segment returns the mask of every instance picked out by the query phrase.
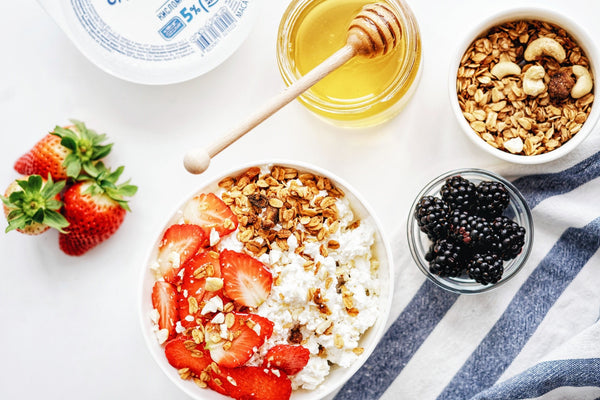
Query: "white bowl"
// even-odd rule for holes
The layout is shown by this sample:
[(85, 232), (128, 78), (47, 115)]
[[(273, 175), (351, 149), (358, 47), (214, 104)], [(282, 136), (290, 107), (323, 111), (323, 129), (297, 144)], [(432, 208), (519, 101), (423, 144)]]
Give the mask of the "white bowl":
[(375, 229), (375, 237), (374, 251), (380, 263), (379, 279), (381, 283), (379, 302), (380, 313), (374, 325), (363, 334), (359, 345), (365, 349), (357, 361), (348, 368), (333, 368), (323, 383), (316, 390), (297, 390), (292, 393), (291, 399), (298, 400), (313, 400), (322, 399), (341, 387), (365, 362), (383, 335), (390, 310), (393, 292), (394, 278), (393, 258), (390, 246), (379, 221), (371, 209), (360, 195), (343, 180), (329, 172), (314, 166), (294, 161), (278, 160), (270, 160), (262, 162), (256, 162), (236, 168), (226, 172), (214, 179), (201, 185), (173, 211), (165, 215), (165, 223), (163, 231), (157, 232), (156, 241), (150, 244), (149, 253), (141, 272), (138, 297), (139, 305), (139, 313), (142, 331), (146, 344), (154, 359), (165, 374), (182, 390), (194, 399), (201, 400), (224, 400), (229, 398), (208, 389), (199, 388), (193, 381), (181, 379), (177, 370), (168, 363), (162, 346), (158, 342), (153, 331), (152, 323), (149, 316), (152, 309), (151, 296), (152, 288), (155, 280), (152, 272), (149, 267), (151, 262), (156, 259), (156, 249), (164, 231), (175, 219), (176, 212), (190, 199), (196, 194), (216, 190), (218, 182), (228, 176), (235, 176), (253, 166), (272, 165), (279, 165), (293, 168), (329, 178), (336, 186), (343, 190), (351, 205), (355, 215), (364, 221), (369, 221)]
[(464, 116), (460, 107), (456, 90), (457, 73), (461, 59), (472, 42), (493, 27), (513, 20), (539, 20), (552, 23), (565, 29), (585, 52), (590, 62), (591, 71), (594, 78), (594, 86), (592, 92), (596, 98), (599, 73), (600, 54), (594, 41), (581, 25), (556, 11), (543, 7), (536, 6), (510, 9), (496, 14), (489, 17), (474, 27), (461, 41), (450, 63), (448, 87), (451, 107), (462, 130), (479, 148), (505, 161), (520, 164), (540, 164), (556, 160), (570, 152), (584, 141), (593, 130), (600, 116), (600, 105), (595, 98), (590, 113), (581, 130), (565, 143), (559, 147), (546, 153), (532, 156), (513, 154), (495, 148), (487, 143), (473, 130)]

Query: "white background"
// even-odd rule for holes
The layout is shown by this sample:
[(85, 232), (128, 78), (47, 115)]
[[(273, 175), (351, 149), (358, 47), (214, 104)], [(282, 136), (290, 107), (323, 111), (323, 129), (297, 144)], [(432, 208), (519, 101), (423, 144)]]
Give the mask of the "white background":
[[(59, 250), (56, 232), (32, 238), (13, 232), (0, 237), (0, 399), (187, 399), (157, 367), (143, 343), (137, 307), (138, 278), (147, 252), (173, 208), (205, 181), (234, 165), (275, 157), (311, 162), (344, 178), (367, 198), (395, 244), (403, 246), (404, 225), (411, 202), (425, 182), (452, 168), (479, 167), (501, 172), (511, 171), (511, 167), (480, 152), (460, 131), (449, 106), (447, 84), (448, 62), (464, 32), (494, 11), (525, 4), (519, 1), (408, 1), (420, 24), (424, 53), (423, 75), (415, 96), (399, 116), (387, 124), (371, 129), (345, 130), (321, 122), (295, 101), (214, 159), (206, 175), (192, 176), (183, 169), (181, 159), (187, 149), (211, 141), (283, 88), (275, 58), (276, 32), (287, 1), (269, 0), (249, 38), (236, 53), (215, 70), (194, 80), (170, 86), (143, 86), (122, 81), (103, 72), (84, 58), (35, 1), (0, 1), (0, 41), (2, 52), (0, 67), (0, 186), (6, 186), (19, 175), (12, 169), (14, 161), (57, 124), (67, 124), (69, 118), (79, 118), (98, 131), (107, 133), (115, 144), (107, 164), (126, 165), (124, 174), (140, 187), (121, 229), (108, 241), (81, 257), (68, 257)], [(562, 0), (538, 2), (559, 10), (579, 23), (600, 41), (600, 1)], [(396, 265), (400, 276), (419, 273), (411, 262)], [(406, 298), (418, 288), (401, 285), (397, 296)], [(585, 145), (571, 156), (575, 161), (586, 154)], [(408, 250), (396, 246), (396, 254), (403, 254)]]

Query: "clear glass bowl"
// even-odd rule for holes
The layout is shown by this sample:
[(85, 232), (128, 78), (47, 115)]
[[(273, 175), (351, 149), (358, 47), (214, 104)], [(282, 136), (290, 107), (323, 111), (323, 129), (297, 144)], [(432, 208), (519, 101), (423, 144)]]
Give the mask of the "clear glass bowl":
[[(449, 291), (462, 294), (473, 294), (485, 292), (502, 285), (518, 273), (526, 262), (529, 256), (533, 242), (534, 228), (530, 209), (520, 192), (509, 182), (503, 178), (489, 171), (478, 169), (459, 169), (444, 173), (426, 185), (417, 196), (411, 207), (407, 223), (407, 232), (410, 251), (415, 263), (428, 279), (438, 286)], [(418, 202), (424, 196), (430, 195), (439, 197), (440, 189), (448, 177), (459, 175), (476, 184), (482, 181), (497, 181), (503, 183), (508, 190), (510, 197), (510, 204), (503, 214), (524, 227), (526, 231), (523, 249), (517, 257), (504, 263), (504, 272), (501, 279), (497, 283), (484, 285), (476, 282), (465, 275), (458, 277), (441, 277), (430, 272), (428, 263), (425, 256), (432, 242), (420, 229), (414, 216)]]

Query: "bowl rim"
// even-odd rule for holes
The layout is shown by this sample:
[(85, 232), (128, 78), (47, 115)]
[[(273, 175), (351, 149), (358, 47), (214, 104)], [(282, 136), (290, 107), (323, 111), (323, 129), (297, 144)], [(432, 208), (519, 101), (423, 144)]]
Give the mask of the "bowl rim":
[[(525, 199), (518, 189), (509, 181), (501, 176), (491, 171), (477, 168), (461, 168), (448, 171), (439, 175), (430, 181), (420, 190), (412, 204), (409, 212), (407, 224), (407, 240), (410, 252), (414, 262), (427, 279), (439, 287), (454, 293), (472, 295), (488, 292), (497, 288), (509, 281), (522, 269), (527, 262), (532, 250), (534, 239), (534, 225), (531, 210)], [(474, 283), (472, 289), (468, 288), (459, 288), (456, 283), (454, 286), (447, 283), (448, 278), (435, 276), (430, 273), (417, 252), (415, 243), (418, 237), (413, 234), (416, 230), (420, 236), (421, 232), (418, 228), (414, 214), (419, 200), (434, 187), (450, 177), (456, 175), (463, 175), (467, 173), (480, 175), (487, 178), (499, 181), (507, 187), (511, 196), (514, 195), (523, 211), (524, 218), (524, 224), (527, 230), (525, 244), (518, 258), (521, 258), (520, 262), (515, 269), (511, 271), (510, 275), (503, 275), (500, 281), (494, 284), (485, 285)], [(516, 262), (516, 257), (508, 262)]]
[(341, 177), (325, 169), (310, 163), (288, 159), (271, 158), (247, 162), (212, 175), (201, 182), (166, 215), (160, 231), (156, 236), (156, 240), (146, 253), (137, 278), (137, 304), (136, 308), (138, 319), (145, 345), (155, 362), (166, 376), (180, 389), (191, 397), (198, 400), (227, 399), (224, 395), (211, 391), (202, 391), (195, 385), (189, 384), (176, 375), (177, 370), (167, 364), (165, 354), (157, 354), (153, 349), (157, 343), (156, 339), (148, 328), (149, 317), (145, 311), (145, 306), (150, 298), (145, 289), (145, 281), (149, 273), (149, 262), (162, 235), (169, 223), (186, 202), (199, 192), (209, 190), (225, 177), (234, 175), (254, 166), (276, 165), (287, 166), (321, 175), (330, 179), (344, 190), (345, 195), (349, 194), (354, 198), (351, 204), (354, 212), (358, 202), (372, 221), (376, 235), (380, 240), (381, 249), (384, 254), (378, 256), (378, 260), (384, 257), (387, 261), (386, 276), (379, 276), (382, 284), (380, 298), (380, 314), (373, 326), (367, 329), (362, 335), (368, 334), (372, 339), (364, 346), (364, 351), (352, 365), (345, 368), (341, 377), (326, 386), (329, 376), (316, 389), (309, 391), (300, 389), (301, 396), (292, 392), (291, 399), (306, 400), (316, 400), (325, 398), (341, 387), (366, 361), (379, 343), (386, 330), (394, 295), (395, 277), (395, 269), (392, 248), (387, 234), (372, 207), (356, 189)]
[(585, 27), (577, 23), (565, 14), (545, 5), (525, 6), (513, 7), (499, 11), (487, 17), (467, 32), (456, 48), (450, 60), (448, 79), (448, 92), (450, 99), (451, 108), (461, 129), (466, 135), (477, 147), (502, 160), (517, 164), (530, 165), (547, 163), (559, 159), (572, 151), (593, 132), (600, 119), (600, 104), (594, 99), (590, 112), (580, 131), (565, 143), (552, 151), (537, 155), (530, 156), (514, 154), (495, 148), (487, 143), (472, 129), (463, 115), (459, 104), (456, 89), (456, 78), (460, 61), (469, 45), (478, 37), (494, 26), (517, 19), (529, 19), (546, 21), (564, 28), (577, 42), (584, 51), (588, 57), (594, 80), (593, 94), (597, 94), (597, 78), (600, 72), (600, 54), (597, 46)]

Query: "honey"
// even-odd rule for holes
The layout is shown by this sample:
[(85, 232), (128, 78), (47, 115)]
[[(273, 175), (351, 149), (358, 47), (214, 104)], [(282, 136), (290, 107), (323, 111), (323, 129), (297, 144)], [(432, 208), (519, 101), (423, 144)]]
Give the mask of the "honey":
[[(372, 126), (386, 121), (399, 112), (409, 97), (419, 74), (421, 59), (421, 46), (418, 28), (410, 10), (399, 0), (390, 0), (385, 2), (395, 10), (401, 23), (402, 37), (396, 48), (387, 55), (371, 59), (355, 57), (339, 68), (331, 73), (298, 98), (300, 102), (313, 112), (336, 124), (346, 126)], [(280, 70), (284, 79), (288, 85), (308, 72), (345, 45), (349, 24), (365, 4), (373, 3), (369, 0), (297, 0), (292, 2), (284, 16), (280, 27), (278, 49), (278, 59)]]

